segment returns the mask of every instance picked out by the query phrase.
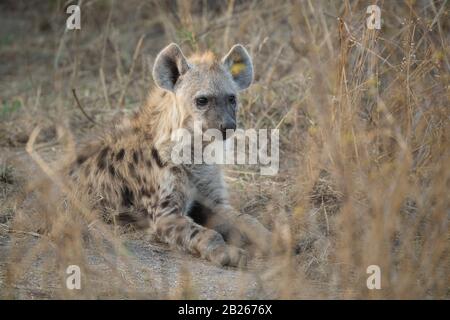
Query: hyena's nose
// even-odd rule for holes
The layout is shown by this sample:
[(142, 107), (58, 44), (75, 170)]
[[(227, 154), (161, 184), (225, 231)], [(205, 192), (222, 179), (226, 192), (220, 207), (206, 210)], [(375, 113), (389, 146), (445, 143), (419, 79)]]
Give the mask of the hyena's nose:
[(223, 139), (224, 140), (226, 140), (227, 137), (226, 132), (228, 130), (235, 130), (236, 128), (236, 122), (234, 121), (227, 121), (221, 124), (220, 125), (220, 129), (222, 133)]

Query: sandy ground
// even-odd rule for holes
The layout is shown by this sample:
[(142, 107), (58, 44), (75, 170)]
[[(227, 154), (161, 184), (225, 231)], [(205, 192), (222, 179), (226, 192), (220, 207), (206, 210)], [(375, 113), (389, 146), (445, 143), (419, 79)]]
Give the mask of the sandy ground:
[[(200, 259), (189, 256), (183, 253), (175, 252), (162, 245), (138, 240), (130, 240), (125, 242), (125, 247), (128, 251), (128, 256), (133, 265), (131, 269), (119, 265), (118, 269), (124, 278), (130, 281), (134, 287), (134, 291), (130, 293), (133, 297), (144, 298), (154, 298), (155, 292), (162, 296), (167, 295), (173, 297), (187, 297), (179, 290), (188, 280), (190, 287), (190, 292), (188, 297), (202, 299), (228, 299), (261, 297), (264, 289), (260, 287), (260, 279), (254, 271), (250, 270), (245, 271), (228, 268), (220, 268)], [(14, 297), (20, 299), (50, 299), (66, 290), (64, 282), (49, 277), (45, 285), (40, 281), (45, 271), (39, 259), (30, 269), (21, 283), (13, 288), (8, 288)], [(7, 265), (7, 259), (11, 245), (10, 238), (1, 235), (0, 240), (0, 288), (6, 289), (3, 285), (5, 275), (3, 274)], [(109, 268), (104, 259), (104, 255), (100, 256), (94, 250), (89, 250), (88, 265), (94, 272), (109, 272)], [(105, 292), (103, 298), (114, 298), (114, 292)], [(35, 240), (30, 235), (27, 240), (32, 244)], [(189, 270), (189, 276), (183, 276), (185, 270)], [(114, 259), (115, 255), (106, 255), (110, 259)], [(72, 298), (77, 298), (77, 294), (74, 290)], [(250, 268), (255, 268), (255, 262)], [(102, 282), (97, 284), (102, 287)], [(271, 296), (266, 292), (267, 297)]]

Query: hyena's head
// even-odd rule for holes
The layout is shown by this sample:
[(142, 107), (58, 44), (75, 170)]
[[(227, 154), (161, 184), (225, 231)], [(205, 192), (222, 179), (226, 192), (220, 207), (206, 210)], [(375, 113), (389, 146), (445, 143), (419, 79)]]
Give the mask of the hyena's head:
[(161, 51), (156, 58), (153, 71), (154, 80), (159, 87), (174, 94), (178, 106), (184, 109), (192, 118), (192, 122), (201, 123), (203, 131), (210, 129), (216, 129), (221, 131), (224, 138), (227, 130), (234, 130), (236, 126), (236, 114), (238, 106), (238, 92), (250, 87), (253, 77), (253, 67), (251, 58), (245, 48), (241, 45), (235, 45), (222, 59), (218, 59), (210, 52), (187, 59), (178, 45), (172, 43)]

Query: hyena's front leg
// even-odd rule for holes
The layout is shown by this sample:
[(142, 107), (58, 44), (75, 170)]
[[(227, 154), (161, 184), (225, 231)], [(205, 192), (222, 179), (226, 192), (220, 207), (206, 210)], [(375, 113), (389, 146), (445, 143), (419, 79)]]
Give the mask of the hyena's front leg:
[(156, 209), (153, 213), (153, 225), (157, 235), (161, 240), (171, 245), (200, 256), (218, 265), (241, 266), (245, 266), (246, 262), (246, 255), (245, 251), (239, 248), (226, 244), (222, 236), (214, 230), (206, 228), (196, 223), (184, 213), (186, 196), (179, 184), (175, 182), (169, 183), (161, 190), (158, 204)]
[(243, 214), (235, 210), (229, 203), (225, 185), (221, 171), (217, 166), (209, 165), (194, 165), (189, 167), (191, 180), (196, 187), (198, 194), (196, 194), (197, 200), (189, 213), (197, 221), (201, 224), (217, 231), (225, 237), (228, 243), (238, 246), (244, 246), (249, 243), (256, 245), (257, 248), (264, 253), (268, 253), (270, 247), (271, 233), (256, 219), (247, 214)]
[(256, 245), (257, 248), (264, 253), (268, 252), (270, 248), (271, 233), (255, 218), (247, 214), (240, 213), (227, 204), (225, 199), (221, 199), (220, 203), (215, 205), (211, 204), (207, 205), (203, 203), (195, 202), (190, 209), (189, 214), (195, 221), (204, 226), (216, 230), (225, 238), (226, 242), (239, 247), (244, 247), (250, 244)]
[(224, 227), (226, 224), (231, 231), (237, 228), (242, 235), (252, 244), (256, 245), (260, 251), (266, 254), (269, 252), (271, 245), (271, 232), (266, 229), (257, 219), (247, 214), (239, 212), (229, 205), (221, 205), (216, 208), (216, 214), (212, 220), (218, 226)]

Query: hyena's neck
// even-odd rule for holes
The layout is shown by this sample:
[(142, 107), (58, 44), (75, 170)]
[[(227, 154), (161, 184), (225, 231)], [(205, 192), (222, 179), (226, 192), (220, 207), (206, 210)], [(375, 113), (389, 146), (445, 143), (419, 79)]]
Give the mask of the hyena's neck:
[(172, 133), (185, 126), (189, 118), (182, 108), (177, 104), (173, 95), (160, 89), (156, 89), (151, 92), (145, 104), (141, 106), (134, 116), (130, 119), (129, 124), (137, 134), (146, 136), (146, 140), (150, 140), (154, 147), (160, 149), (167, 149), (171, 143)]

